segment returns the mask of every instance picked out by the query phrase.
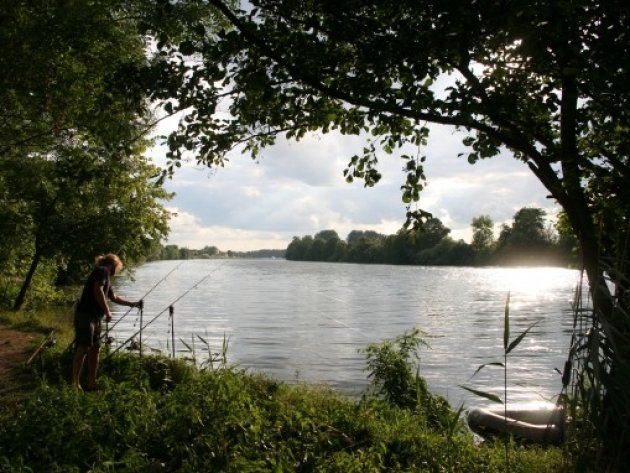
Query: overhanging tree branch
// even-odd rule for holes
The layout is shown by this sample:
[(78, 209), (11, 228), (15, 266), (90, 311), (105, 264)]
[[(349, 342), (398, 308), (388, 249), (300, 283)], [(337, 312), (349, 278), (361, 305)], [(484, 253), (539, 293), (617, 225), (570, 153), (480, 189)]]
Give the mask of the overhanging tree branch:
[(294, 79), (329, 97), (337, 99), (356, 106), (375, 111), (394, 115), (415, 120), (477, 130), (503, 143), (510, 148), (521, 152), (538, 162), (543, 162), (543, 157), (533, 145), (523, 142), (516, 137), (479, 121), (453, 115), (445, 115), (437, 113), (416, 111), (383, 101), (370, 100), (326, 85), (312, 75), (288, 61), (277, 51), (270, 46), (253, 31), (220, 0), (209, 0), (209, 3), (216, 7), (241, 33), (245, 38), (265, 55), (281, 66), (285, 68)]

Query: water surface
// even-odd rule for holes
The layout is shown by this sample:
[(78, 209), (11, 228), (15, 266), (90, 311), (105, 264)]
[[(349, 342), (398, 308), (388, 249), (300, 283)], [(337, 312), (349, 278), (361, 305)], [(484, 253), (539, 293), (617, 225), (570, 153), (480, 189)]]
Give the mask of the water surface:
[[(154, 320), (143, 333), (143, 342), (154, 349), (171, 350), (172, 337), (167, 307), (174, 302), (175, 347), (180, 356), (186, 356), (193, 341), (197, 351), (204, 347), (197, 334), (210, 342), (213, 351), (220, 352), (223, 336), (229, 337), (228, 360), (250, 370), (263, 371), (288, 382), (303, 381), (324, 383), (349, 394), (357, 394), (366, 387), (365, 359), (359, 350), (370, 344), (394, 337), (414, 327), (422, 329), (431, 348), (421, 350), (421, 371), (433, 392), (446, 396), (454, 405), (464, 402), (468, 406), (486, 403), (458, 386), (462, 384), (503, 396), (503, 370), (488, 366), (470, 379), (479, 365), (503, 359), (503, 321), (507, 293), (511, 293), (510, 312), (512, 339), (532, 324), (537, 323), (530, 333), (508, 358), (508, 400), (515, 402), (533, 400), (555, 400), (561, 388), (560, 374), (569, 349), (573, 319), (571, 305), (579, 274), (575, 271), (555, 268), (478, 268), (426, 267), (297, 262), (281, 260), (192, 260), (152, 262), (115, 279), (116, 291), (123, 296), (133, 299), (145, 296), (144, 323)], [(113, 336), (124, 341), (139, 329), (138, 312), (134, 309), (115, 326)], [(114, 322), (126, 312), (127, 307), (114, 307)]]

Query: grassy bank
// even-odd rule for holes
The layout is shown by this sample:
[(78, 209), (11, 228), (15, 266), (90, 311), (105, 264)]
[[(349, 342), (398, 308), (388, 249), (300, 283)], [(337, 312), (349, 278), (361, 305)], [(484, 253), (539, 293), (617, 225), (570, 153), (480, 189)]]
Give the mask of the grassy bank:
[[(359, 400), (346, 398), (328, 389), (314, 386), (291, 386), (263, 376), (228, 367), (211, 370), (199, 370), (184, 362), (155, 356), (140, 358), (132, 354), (118, 354), (103, 361), (100, 379), (102, 390), (91, 393), (77, 392), (68, 386), (71, 354), (64, 342), (45, 352), (29, 370), (34, 385), (18, 397), (4, 398), (0, 406), (0, 472), (62, 472), (81, 471), (104, 472), (396, 472), (408, 471), (447, 472), (551, 472), (574, 470), (561, 449), (525, 448), (514, 443), (488, 442), (477, 445), (458, 414), (450, 409), (443, 400), (427, 392), (421, 379), (410, 377), (395, 343), (371, 348), (372, 373), (378, 368), (371, 391)], [(60, 314), (31, 315), (30, 321), (11, 319), (24, 329), (35, 329), (45, 333), (55, 324), (62, 340), (68, 340), (70, 327), (66, 315)], [(415, 387), (404, 383), (415, 379)]]

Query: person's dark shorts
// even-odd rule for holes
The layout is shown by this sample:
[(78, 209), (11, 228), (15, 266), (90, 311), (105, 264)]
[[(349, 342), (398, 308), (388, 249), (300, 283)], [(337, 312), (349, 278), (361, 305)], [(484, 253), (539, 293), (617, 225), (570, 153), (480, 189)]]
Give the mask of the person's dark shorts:
[(77, 345), (90, 347), (95, 346), (100, 346), (101, 340), (100, 341), (102, 323), (100, 318), (94, 318), (86, 314), (76, 313), (74, 318), (75, 334), (75, 341)]

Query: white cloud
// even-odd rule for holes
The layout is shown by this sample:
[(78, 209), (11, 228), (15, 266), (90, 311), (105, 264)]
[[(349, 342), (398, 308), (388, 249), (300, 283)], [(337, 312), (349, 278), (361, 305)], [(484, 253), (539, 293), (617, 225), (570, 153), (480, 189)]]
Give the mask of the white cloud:
[(289, 142), (283, 139), (279, 139), (278, 144), (273, 147), (263, 151), (262, 156), (259, 161), (264, 176), (271, 182), (282, 182), (286, 180), (293, 180), (317, 187), (333, 187), (343, 185), (342, 172), (350, 156), (347, 151), (348, 143), (353, 141), (352, 137), (343, 137), (339, 135), (322, 136), (314, 133), (308, 135), (298, 142)]
[(262, 195), (260, 190), (256, 187), (250, 186), (241, 186), (240, 189), (241, 194), (247, 197), (259, 197)]
[(176, 208), (169, 208), (178, 215), (171, 219), (171, 233), (168, 241), (179, 246), (194, 249), (198, 249), (208, 246), (215, 246), (224, 251), (247, 251), (261, 249), (285, 248), (287, 244), (287, 238), (285, 234), (272, 232), (244, 230), (218, 225), (204, 226), (195, 215)]
[[(188, 164), (177, 170), (173, 179), (167, 182), (167, 189), (177, 194), (170, 203), (180, 215), (172, 221), (168, 243), (195, 248), (212, 245), (224, 250), (248, 250), (266, 248), (286, 248), (293, 236), (312, 235), (324, 229), (335, 229), (343, 239), (352, 230), (374, 230), (387, 235), (396, 232), (404, 221), (406, 208), (401, 201), (400, 187), (404, 180), (401, 160), (396, 156), (379, 156), (379, 169), (384, 177), (374, 188), (364, 188), (362, 182), (345, 183), (342, 172), (351, 156), (361, 151), (363, 143), (360, 137), (345, 137), (335, 134), (320, 136), (313, 133), (297, 143), (279, 139), (277, 145), (264, 151), (256, 162), (238, 153), (232, 154), (225, 168), (212, 170)], [(553, 210), (553, 201), (546, 199), (547, 193), (524, 163), (514, 160), (508, 153), (471, 165), (457, 154), (466, 151), (461, 141), (463, 135), (445, 127), (432, 127), (432, 136), (427, 147), (419, 151), (428, 157), (425, 166), (428, 184), (421, 196), (420, 207), (432, 213), (451, 229), (451, 237), (470, 240), (470, 224), (473, 217), (488, 213), (497, 225), (510, 221), (517, 210), (528, 205)], [(151, 153), (158, 157), (162, 151), (155, 148)], [(405, 153), (418, 153), (417, 149), (405, 149)]]

